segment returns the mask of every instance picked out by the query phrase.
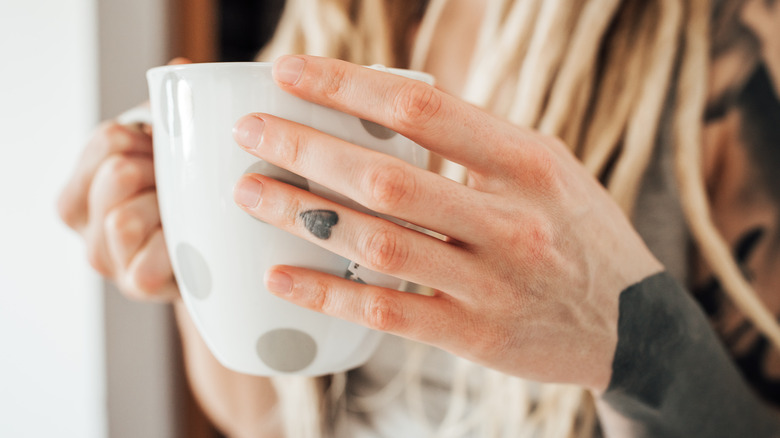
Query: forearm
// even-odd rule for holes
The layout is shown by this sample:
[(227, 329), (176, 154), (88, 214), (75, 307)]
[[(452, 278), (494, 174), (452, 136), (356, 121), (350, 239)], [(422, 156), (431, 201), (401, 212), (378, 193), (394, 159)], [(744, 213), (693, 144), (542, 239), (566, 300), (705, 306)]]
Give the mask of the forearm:
[(762, 403), (744, 381), (712, 330), (705, 316), (685, 291), (666, 272), (651, 276), (621, 293), (618, 329), (618, 343), (613, 364), (613, 374), (609, 386), (598, 402), (600, 416), (607, 436), (662, 437), (768, 437), (780, 435), (780, 419), (769, 407)]
[(213, 423), (228, 436), (240, 438), (249, 437), (283, 437), (282, 428), (275, 409), (277, 401), (276, 393), (269, 378), (246, 375), (229, 370), (220, 364), (210, 352), (197, 331), (183, 303), (180, 301), (175, 304), (176, 317), (182, 340), (185, 366), (189, 383), (197, 400)]

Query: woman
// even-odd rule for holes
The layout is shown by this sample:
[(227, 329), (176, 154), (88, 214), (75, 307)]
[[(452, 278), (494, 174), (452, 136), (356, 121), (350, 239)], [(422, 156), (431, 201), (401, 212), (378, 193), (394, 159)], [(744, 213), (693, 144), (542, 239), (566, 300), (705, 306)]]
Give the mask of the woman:
[[(268, 60), (287, 53), (309, 53), (364, 64), (378, 63), (430, 71), (438, 79), (440, 90), (331, 59), (302, 56), (281, 56), (273, 67), (278, 85), (288, 92), (395, 129), (443, 158), (439, 170), (450, 179), (423, 172), (265, 114), (248, 115), (237, 122), (234, 133), (239, 146), (263, 159), (333, 187), (373, 209), (436, 231), (448, 239), (438, 240), (350, 210), (259, 175), (244, 176), (236, 185), (236, 202), (254, 216), (368, 266), (432, 288), (432, 296), (397, 293), (292, 267), (277, 267), (265, 274), (270, 291), (294, 303), (408, 338), (390, 338), (367, 365), (349, 373), (316, 379), (247, 377), (223, 369), (207, 352), (179, 303), (156, 211), (149, 133), (109, 123), (99, 130), (59, 203), (64, 220), (85, 235), (92, 264), (131, 296), (176, 301), (190, 380), (198, 398), (215, 423), (230, 436), (675, 436), (774, 436), (780, 434), (780, 421), (770, 408), (780, 400), (774, 381), (780, 332), (774, 317), (778, 312), (779, 197), (775, 174), (780, 73), (777, 49), (780, 5), (762, 0), (705, 2), (445, 0), (381, 2), (290, 0), (273, 40), (260, 56)], [(295, 218), (308, 209), (329, 209), (362, 232), (351, 236), (334, 227), (329, 239), (320, 239)], [(710, 322), (680, 284), (695, 288)]]

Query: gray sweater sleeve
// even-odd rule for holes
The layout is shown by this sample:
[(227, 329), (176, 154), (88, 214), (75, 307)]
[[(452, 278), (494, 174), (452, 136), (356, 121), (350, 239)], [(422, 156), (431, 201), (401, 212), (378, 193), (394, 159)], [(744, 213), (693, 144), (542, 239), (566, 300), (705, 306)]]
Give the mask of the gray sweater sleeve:
[(684, 289), (666, 271), (652, 276), (622, 291), (619, 304), (618, 342), (613, 363), (613, 374), (609, 387), (602, 397), (605, 402), (629, 421), (635, 437), (699, 437), (725, 438), (745, 437), (756, 438), (780, 436), (780, 416), (763, 403), (745, 382), (713, 331), (705, 315)]

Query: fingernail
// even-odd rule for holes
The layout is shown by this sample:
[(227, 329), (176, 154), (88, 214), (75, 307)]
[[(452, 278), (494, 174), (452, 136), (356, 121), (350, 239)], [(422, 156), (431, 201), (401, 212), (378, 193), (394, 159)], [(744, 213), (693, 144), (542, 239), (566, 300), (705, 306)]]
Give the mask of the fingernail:
[(292, 290), (292, 278), (286, 273), (278, 271), (267, 271), (265, 277), (265, 283), (268, 289), (273, 293), (283, 295), (289, 295)]
[(264, 128), (264, 121), (258, 117), (251, 114), (240, 119), (233, 127), (233, 136), (235, 141), (240, 145), (246, 148), (253, 149), (257, 147), (261, 141)]
[(304, 60), (298, 57), (290, 56), (286, 56), (279, 59), (275, 62), (273, 70), (274, 78), (280, 82), (291, 85), (294, 85), (299, 79), (304, 68), (305, 62)]
[(242, 206), (246, 208), (255, 208), (259, 204), (261, 197), (263, 187), (262, 183), (251, 177), (240, 180), (235, 189), (235, 201)]

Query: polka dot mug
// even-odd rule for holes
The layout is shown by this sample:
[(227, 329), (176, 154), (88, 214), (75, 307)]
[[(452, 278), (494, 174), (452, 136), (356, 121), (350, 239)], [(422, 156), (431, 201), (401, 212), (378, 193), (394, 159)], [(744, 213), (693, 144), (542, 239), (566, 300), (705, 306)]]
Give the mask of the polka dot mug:
[[(379, 125), (302, 100), (279, 90), (271, 77), (271, 63), (208, 63), (158, 67), (147, 71), (154, 138), (155, 174), (164, 233), (183, 300), (205, 342), (219, 361), (231, 370), (254, 375), (297, 374), (315, 376), (352, 369), (366, 361), (378, 345), (381, 334), (351, 323), (298, 307), (265, 291), (263, 273), (272, 265), (285, 264), (310, 268), (351, 279), (398, 289), (406, 287), (401, 280), (366, 270), (335, 254), (256, 219), (241, 210), (233, 201), (233, 188), (240, 175), (248, 172), (264, 174), (348, 206), (366, 211), (352, 201), (314, 182), (260, 160), (239, 148), (232, 138), (232, 127), (239, 118), (251, 112), (268, 113), (306, 125), (356, 144), (398, 157), (417, 166), (427, 167), (428, 152), (402, 136)], [(405, 70), (385, 69), (391, 72), (432, 83), (430, 75)]]

